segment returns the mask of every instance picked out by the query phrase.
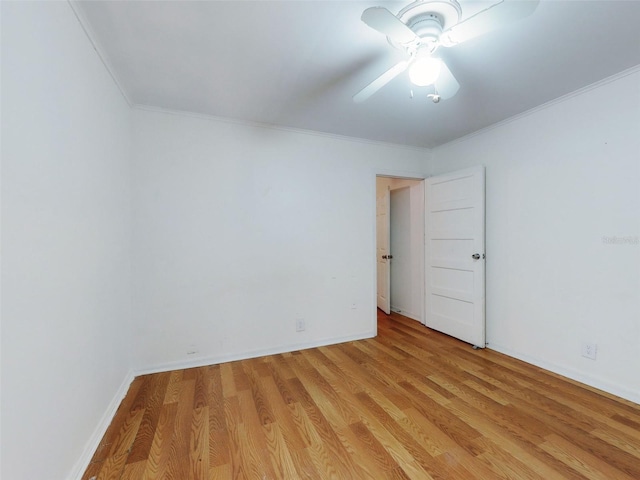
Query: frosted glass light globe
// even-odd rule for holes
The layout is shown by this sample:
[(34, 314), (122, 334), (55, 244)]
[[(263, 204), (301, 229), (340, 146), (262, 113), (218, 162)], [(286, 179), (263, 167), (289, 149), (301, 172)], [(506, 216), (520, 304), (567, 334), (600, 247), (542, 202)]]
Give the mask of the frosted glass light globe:
[(409, 77), (412, 83), (418, 86), (427, 86), (433, 84), (437, 79), (441, 70), (441, 61), (439, 58), (429, 57), (423, 57), (425, 58), (420, 58), (415, 61), (410, 68), (409, 73)]

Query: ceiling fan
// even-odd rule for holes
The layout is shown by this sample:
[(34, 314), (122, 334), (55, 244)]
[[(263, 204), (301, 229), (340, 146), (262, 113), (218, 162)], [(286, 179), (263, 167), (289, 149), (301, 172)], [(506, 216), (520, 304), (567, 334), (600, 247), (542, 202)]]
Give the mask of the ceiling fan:
[(498, 28), (507, 23), (530, 15), (538, 6), (539, 0), (522, 1), (518, 0), (499, 0), (483, 10), (461, 21), (462, 9), (457, 0), (417, 0), (400, 10), (396, 16), (384, 7), (372, 7), (365, 10), (360, 19), (370, 27), (386, 35), (390, 44), (396, 48), (404, 50), (409, 58), (399, 62), (370, 83), (352, 97), (356, 103), (364, 101), (397, 76), (409, 68), (409, 78), (415, 86), (434, 86), (434, 92), (427, 96), (435, 103), (453, 97), (457, 92), (460, 86), (446, 64), (434, 54), (439, 47), (453, 47), (458, 44)]

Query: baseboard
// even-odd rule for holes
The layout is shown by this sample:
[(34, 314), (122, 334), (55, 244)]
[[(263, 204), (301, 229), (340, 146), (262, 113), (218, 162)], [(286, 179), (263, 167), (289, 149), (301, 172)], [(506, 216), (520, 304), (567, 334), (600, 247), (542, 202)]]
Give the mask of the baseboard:
[(349, 336), (327, 338), (314, 341), (288, 345), (271, 348), (246, 351), (232, 354), (209, 356), (171, 362), (146, 367), (134, 370), (134, 376), (205, 366), (246, 359), (289, 352), (359, 340), (375, 337), (376, 331), (372, 330), (367, 332)]
[(132, 382), (135, 377), (134, 372), (130, 370), (121, 384), (95, 429), (82, 454), (74, 466), (68, 478), (71, 480), (80, 480), (99, 445), (117, 410), (125, 396)]
[(543, 360), (520, 353), (503, 346), (490, 343), (487, 348), (536, 366), (571, 379), (602, 391), (622, 398), (632, 402), (640, 404), (640, 392), (634, 391), (614, 383), (595, 377), (587, 375), (580, 371), (550, 363)]
[(421, 323), (423, 323), (422, 319), (417, 315), (413, 313), (408, 311), (404, 311), (400, 308), (399, 308), (392, 306), (390, 308), (391, 311), (399, 314), (406, 317), (417, 321)]

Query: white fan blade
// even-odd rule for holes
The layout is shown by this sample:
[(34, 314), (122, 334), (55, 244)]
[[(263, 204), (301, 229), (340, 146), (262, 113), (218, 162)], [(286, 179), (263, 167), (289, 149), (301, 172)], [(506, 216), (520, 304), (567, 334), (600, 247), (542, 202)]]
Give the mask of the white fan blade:
[(355, 95), (353, 97), (354, 102), (359, 103), (363, 102), (398, 75), (406, 70), (409, 64), (409, 61), (401, 61), (390, 69), (385, 72), (365, 87)]
[(479, 36), (503, 26), (508, 23), (528, 16), (534, 12), (538, 5), (540, 0), (502, 0), (488, 8), (483, 10), (450, 28), (442, 34), (440, 40), (442, 45), (449, 47)]
[(458, 92), (460, 86), (459, 84), (449, 69), (445, 62), (441, 62), (441, 70), (438, 78), (435, 83), (435, 87), (437, 94), (441, 97), (442, 101), (452, 97)]
[(415, 33), (387, 9), (382, 7), (372, 7), (365, 10), (361, 16), (361, 20), (370, 27), (388, 36), (395, 41), (401, 44), (405, 44), (414, 41), (417, 37)]

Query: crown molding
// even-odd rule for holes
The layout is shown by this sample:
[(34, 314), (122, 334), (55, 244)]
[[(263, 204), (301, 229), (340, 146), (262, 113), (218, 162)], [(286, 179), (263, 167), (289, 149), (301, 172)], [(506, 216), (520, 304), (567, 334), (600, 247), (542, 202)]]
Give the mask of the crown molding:
[(602, 87), (626, 77), (640, 72), (640, 65), (637, 65), (576, 90), (508, 118), (463, 136), (432, 148), (434, 153), (443, 148), (460, 143), (499, 127), (503, 126), (534, 114), (552, 107), (558, 105)]
[(132, 109), (137, 110), (179, 116), (203, 119), (209, 121), (243, 126), (251, 128), (260, 128), (312, 136), (328, 138), (344, 141), (370, 145), (397, 148), (422, 152), (430, 152), (432, 148), (412, 145), (380, 141), (358, 137), (354, 137), (332, 133), (267, 123), (220, 116), (183, 110), (171, 109), (151, 105), (137, 104), (133, 104)]

